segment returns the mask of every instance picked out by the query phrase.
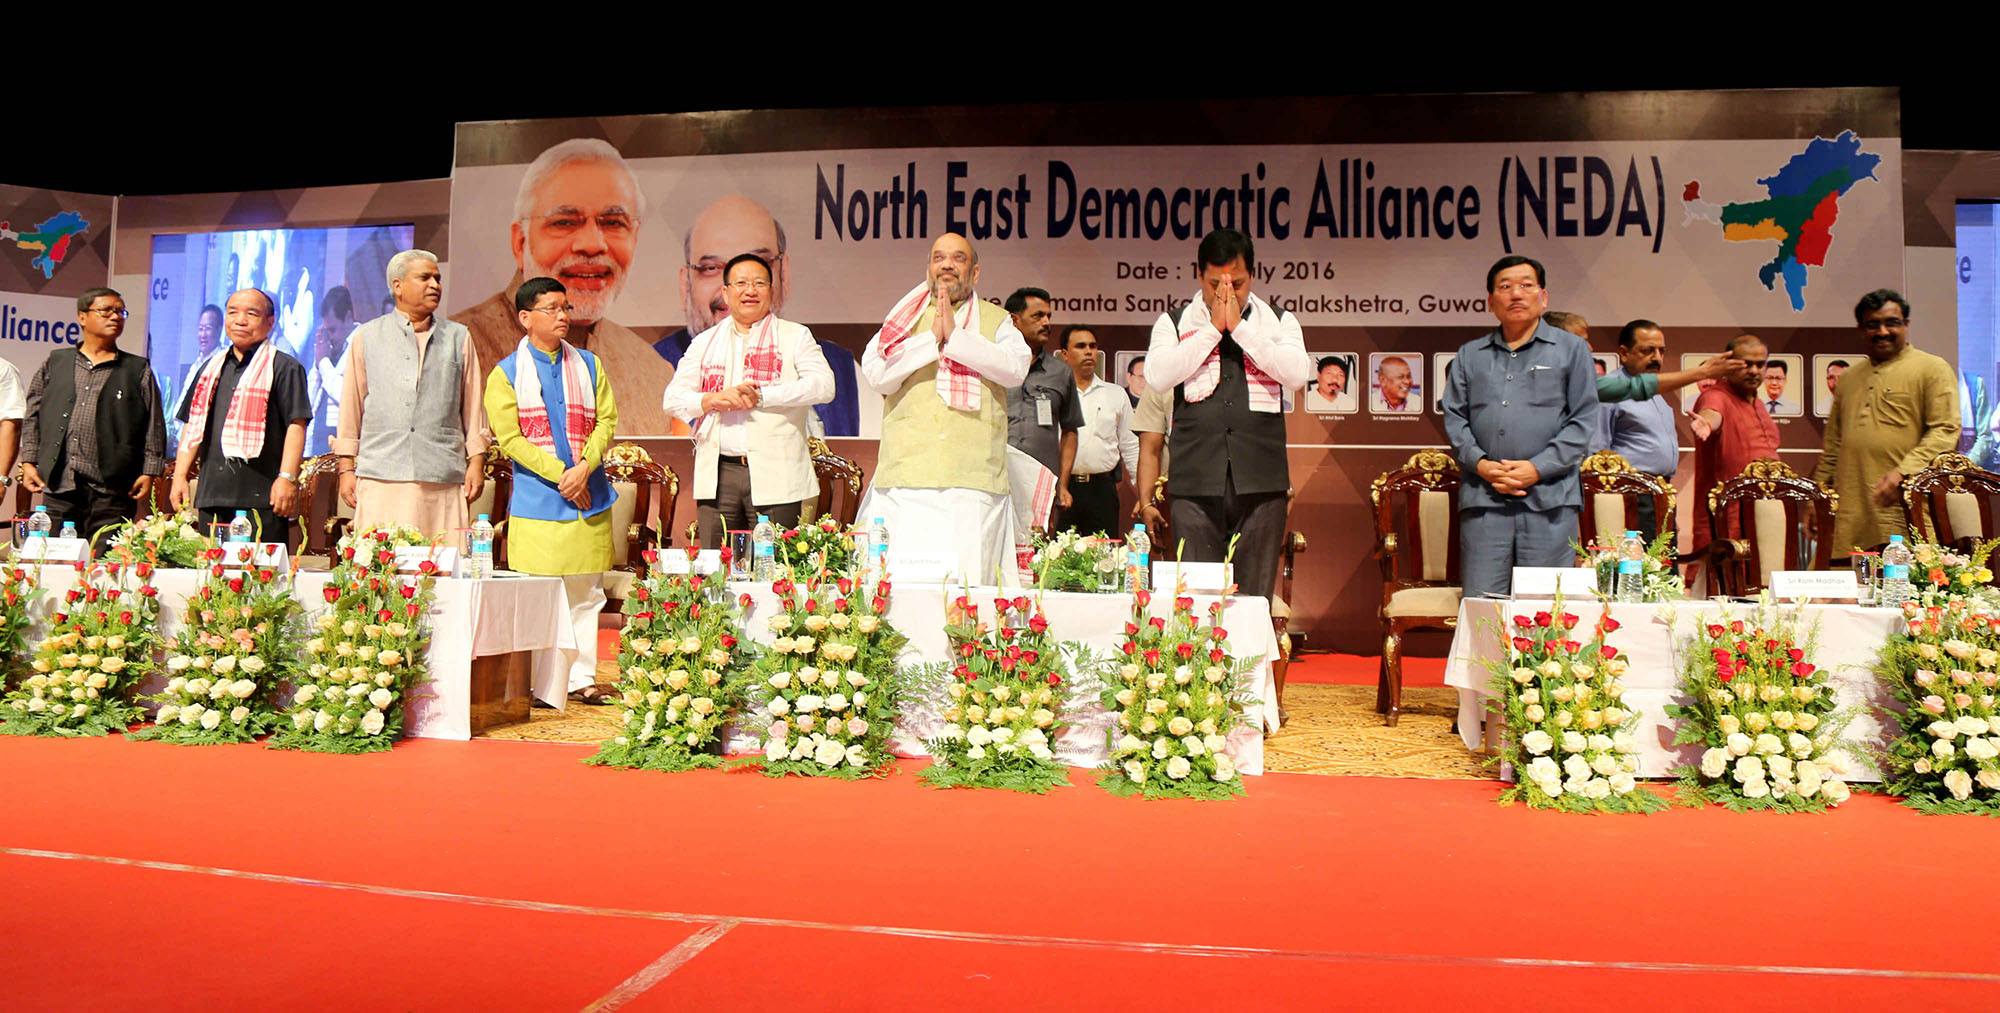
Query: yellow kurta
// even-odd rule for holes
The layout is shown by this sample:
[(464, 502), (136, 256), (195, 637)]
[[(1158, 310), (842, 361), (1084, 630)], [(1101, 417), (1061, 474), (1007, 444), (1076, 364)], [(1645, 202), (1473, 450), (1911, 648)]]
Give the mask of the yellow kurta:
[[(579, 520), (557, 521), (510, 516), (506, 522), (507, 564), (512, 571), (542, 575), (601, 573), (612, 568), (613, 509), (605, 509)], [(487, 378), (485, 405), (495, 445), (512, 461), (517, 471), (525, 470), (557, 483), (566, 469), (561, 459), (527, 440), (520, 432), (516, 392), (498, 365)], [(584, 462), (593, 470), (599, 468), (618, 426), (618, 414), (606, 366), (599, 358), (595, 387), (597, 425), (584, 446)]]
[(1824, 436), (1824, 451), (1812, 477), (1833, 486), (1839, 497), (1832, 548), (1835, 559), (1886, 542), (1890, 536), (1909, 532), (1902, 506), (1878, 507), (1873, 500), (1873, 485), (1890, 469), (1906, 477), (1929, 466), (1936, 456), (1955, 448), (1961, 428), (1956, 378), (1950, 365), (1938, 356), (1908, 346), (1895, 357), (1879, 365), (1865, 360), (1847, 369), (1839, 379)]

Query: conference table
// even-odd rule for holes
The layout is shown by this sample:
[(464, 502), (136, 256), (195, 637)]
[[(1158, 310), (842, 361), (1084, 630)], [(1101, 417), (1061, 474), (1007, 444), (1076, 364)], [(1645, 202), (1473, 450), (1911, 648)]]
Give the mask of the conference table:
[[(1642, 778), (1668, 778), (1682, 764), (1698, 764), (1702, 746), (1673, 746), (1677, 723), (1664, 712), (1668, 703), (1687, 703), (1678, 688), (1696, 623), (1713, 623), (1724, 613), (1750, 621), (1755, 605), (1708, 599), (1665, 603), (1609, 603), (1611, 615), (1621, 626), (1606, 636), (1607, 645), (1627, 653), (1631, 666), (1624, 680), (1626, 704), (1637, 713)], [(1880, 781), (1873, 759), (1901, 734), (1897, 723), (1881, 714), (1894, 700), (1873, 672), (1880, 649), (1902, 624), (1899, 610), (1837, 604), (1805, 606), (1800, 640), (1817, 639), (1812, 660), (1828, 673), (1841, 708), (1852, 715), (1832, 756), (1849, 781)], [(1459, 734), (1470, 750), (1500, 741), (1500, 719), (1485, 707), (1493, 697), (1491, 664), (1507, 658), (1507, 637), (1502, 631), (1514, 618), (1551, 610), (1550, 599), (1464, 599), (1445, 668), (1444, 682), (1459, 691)], [(1607, 605), (1600, 601), (1565, 599), (1563, 610), (1580, 616), (1579, 633), (1590, 630)]]
[[(425, 663), (431, 681), (408, 691), (405, 731), (407, 736), (465, 740), (484, 727), (528, 719), (529, 694), (561, 709), (567, 698), (567, 671), (578, 652), (559, 578), (506, 573), (486, 580), (438, 578)], [(150, 578), (159, 592), (158, 632), (164, 646), (183, 629), (183, 607), (202, 585), (201, 570), (162, 568)], [(33, 567), (47, 592), (32, 606), (31, 646), (46, 631), (49, 617), (81, 577), (69, 563)], [(330, 571), (298, 570), (293, 591), (305, 605), (308, 621), (324, 610), (322, 590), (333, 577)], [(157, 673), (137, 690), (141, 698), (162, 692), (167, 678)]]
[[(1243, 681), (1249, 692), (1239, 724), (1227, 737), (1226, 751), (1241, 772), (1253, 775), (1263, 773), (1265, 729), (1276, 730), (1277, 694), (1271, 664), (1279, 649), (1266, 598), (1231, 596), (1221, 619), (1235, 657), (1258, 659)], [(902, 660), (905, 667), (943, 661), (951, 656), (944, 631), (946, 602), (964, 593), (982, 604), (982, 616), (991, 622), (991, 601), (1003, 592), (996, 587), (896, 582), (887, 618), (908, 640)], [(1044, 592), (1041, 603), (1056, 641), (1080, 643), (1099, 656), (1116, 651), (1133, 604), (1129, 594)], [(1070, 766), (1097, 767), (1108, 758), (1107, 732), (1116, 718), (1099, 703), (1094, 692), (1078, 692), (1062, 719), (1069, 724), (1053, 737), (1056, 758)], [(923, 756), (923, 740), (935, 737), (944, 726), (938, 701), (907, 701), (889, 747), (900, 756)], [(741, 616), (746, 636), (760, 643), (769, 643), (768, 622), (779, 610), (769, 584), (731, 582), (730, 595), (750, 594), (752, 603)], [(739, 723), (726, 729), (723, 748), (731, 753), (760, 751), (760, 740)], [(1205, 617), (1216, 596), (1195, 594), (1195, 613)], [(1170, 596), (1159, 596), (1153, 605), (1163, 616), (1170, 607)], [(1003, 593), (1011, 597), (1035, 592), (1010, 587)], [(1070, 685), (1078, 686), (1072, 667)]]

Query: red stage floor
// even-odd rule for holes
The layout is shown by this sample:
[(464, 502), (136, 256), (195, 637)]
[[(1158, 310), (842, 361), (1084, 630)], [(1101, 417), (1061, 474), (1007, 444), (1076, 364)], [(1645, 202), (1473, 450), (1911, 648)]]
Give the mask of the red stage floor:
[(584, 747), (526, 742), (412, 742), (375, 757), (328, 757), (237, 747), (0, 738), (10, 792), (0, 823), (0, 869), (11, 895), (0, 917), (0, 974), (11, 1009), (1034, 1009), (1283, 1008), (1654, 1009), (1995, 1008), (2000, 998), (2000, 932), (1991, 915), (2000, 887), (2000, 820), (1925, 817), (1869, 796), (1825, 816), (1787, 817), (1678, 810), (1647, 817), (1568, 817), (1493, 806), (1491, 783), (1272, 775), (1250, 781), (1251, 796), (1229, 804), (1149, 803), (1107, 797), (1086, 782), (1046, 797), (926, 790), (904, 771), (875, 782), (772, 781), (754, 773), (653, 774), (582, 767)]

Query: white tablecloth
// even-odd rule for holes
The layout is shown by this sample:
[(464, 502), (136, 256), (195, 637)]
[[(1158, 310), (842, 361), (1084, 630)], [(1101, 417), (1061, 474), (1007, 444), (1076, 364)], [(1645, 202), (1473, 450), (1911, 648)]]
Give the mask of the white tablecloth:
[[(432, 681), (409, 690), (405, 730), (410, 737), (470, 739), (470, 669), (472, 658), (522, 651), (555, 651), (559, 664), (537, 665), (534, 696), (560, 708), (567, 699), (567, 668), (577, 651), (559, 578), (510, 575), (481, 581), (446, 578), (437, 580), (437, 596), (431, 611), (431, 639), (425, 662)], [(160, 600), (159, 634), (163, 642), (171, 641), (182, 628), (182, 607), (200, 586), (200, 571), (163, 568), (152, 575)], [(40, 579), (48, 592), (34, 605), (34, 639), (46, 630), (49, 616), (78, 579), (72, 565), (49, 564), (40, 568)], [(295, 590), (311, 621), (327, 609), (322, 592), (332, 574), (324, 571), (299, 571)], [(139, 689), (140, 696), (154, 695), (165, 688), (165, 676), (156, 675)]]
[[(1221, 619), (1236, 657), (1262, 656), (1246, 679), (1256, 698), (1244, 708), (1243, 720), (1228, 738), (1227, 752), (1239, 770), (1252, 775), (1263, 773), (1263, 728), (1275, 723), (1277, 711), (1276, 687), (1270, 663), (1279, 653), (1266, 598), (1232, 597)], [(945, 660), (949, 655), (944, 629), (945, 601), (965, 592), (982, 605), (982, 615), (990, 621), (991, 600), (1001, 592), (996, 588), (897, 583), (887, 619), (910, 640), (902, 664), (915, 665)], [(1100, 654), (1116, 650), (1132, 606), (1129, 595), (1046, 592), (1042, 603), (1056, 640), (1081, 642)], [(1070, 724), (1055, 737), (1054, 750), (1058, 759), (1072, 766), (1096, 767), (1108, 758), (1106, 735), (1114, 717), (1093, 698), (1073, 701), (1073, 709), (1063, 716)], [(935, 736), (944, 722), (927, 706), (906, 707), (890, 747), (903, 756), (924, 756), (922, 739)], [(767, 622), (778, 610), (768, 584), (731, 583), (730, 594), (751, 593), (754, 603), (743, 613), (743, 629), (754, 641), (769, 642)], [(724, 747), (733, 752), (759, 749), (759, 741), (732, 728)], [(1196, 613), (1205, 617), (1215, 595), (1194, 595)], [(1155, 597), (1155, 609), (1171, 609), (1170, 601)], [(1032, 592), (1009, 589), (1009, 596)]]
[[(1641, 743), (1641, 777), (1668, 777), (1675, 766), (1698, 763), (1700, 746), (1672, 746), (1676, 723), (1665, 714), (1665, 704), (1687, 702), (1678, 692), (1684, 658), (1681, 650), (1692, 636), (1695, 622), (1713, 622), (1725, 603), (1700, 600), (1661, 604), (1611, 603), (1612, 616), (1621, 626), (1606, 637), (1607, 644), (1627, 653), (1632, 668), (1625, 680), (1627, 705), (1639, 715), (1637, 733)], [(1841, 706), (1854, 714), (1841, 738), (1849, 747), (1842, 762), (1849, 780), (1876, 781), (1881, 778), (1868, 758), (1899, 735), (1899, 727), (1882, 719), (1875, 709), (1893, 701), (1872, 671), (1881, 647), (1899, 626), (1897, 611), (1848, 605), (1807, 606), (1804, 638), (1818, 622), (1814, 662), (1827, 671)], [(1469, 599), (1462, 603), (1445, 670), (1445, 683), (1460, 690), (1459, 731), (1468, 748), (1479, 749), (1483, 739), (1492, 674), (1487, 662), (1506, 657), (1500, 629), (1515, 616), (1550, 610), (1550, 601)], [(1579, 634), (1591, 628), (1604, 607), (1599, 602), (1566, 600), (1564, 610), (1580, 616)], [(1755, 606), (1732, 605), (1732, 615), (1748, 620)]]

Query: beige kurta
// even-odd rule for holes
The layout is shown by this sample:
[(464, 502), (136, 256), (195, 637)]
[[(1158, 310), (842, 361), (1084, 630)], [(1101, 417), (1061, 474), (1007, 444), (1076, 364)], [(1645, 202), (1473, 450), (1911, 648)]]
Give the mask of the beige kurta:
[(1908, 346), (1895, 357), (1879, 365), (1865, 360), (1845, 370), (1838, 382), (1824, 436), (1824, 451), (1812, 477), (1833, 486), (1839, 497), (1832, 551), (1837, 560), (1857, 548), (1866, 549), (1886, 542), (1891, 535), (1908, 533), (1906, 518), (1900, 503), (1886, 508), (1875, 505), (1872, 486), (1890, 469), (1906, 477), (1929, 466), (1935, 457), (1956, 447), (1960, 426), (1956, 379), (1950, 365), (1938, 356)]
[[(468, 524), (467, 504), (461, 483), (388, 482), (358, 477), (354, 530), (387, 525), (410, 525), (430, 536), (444, 535), (449, 545)], [(341, 412), (335, 436), (328, 441), (333, 454), (351, 458), (358, 454), (368, 386), (361, 336), (357, 334), (349, 347), (341, 403), (347, 408)], [(483, 405), (480, 361), (469, 333), (462, 354), (460, 409), (468, 462), (484, 455), (491, 441)], [(435, 326), (421, 332), (417, 356), (419, 370)]]

